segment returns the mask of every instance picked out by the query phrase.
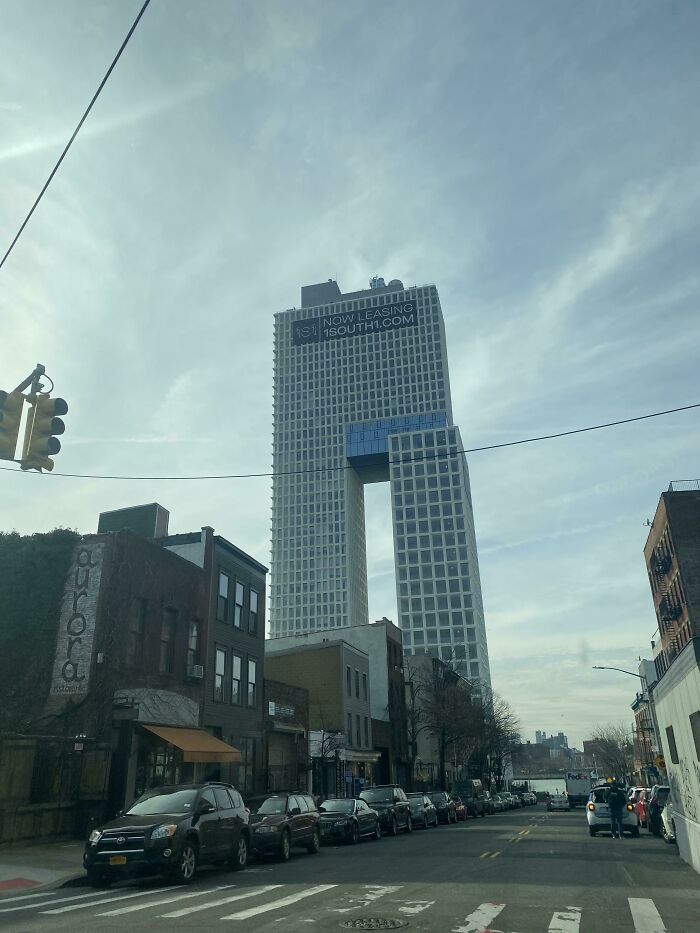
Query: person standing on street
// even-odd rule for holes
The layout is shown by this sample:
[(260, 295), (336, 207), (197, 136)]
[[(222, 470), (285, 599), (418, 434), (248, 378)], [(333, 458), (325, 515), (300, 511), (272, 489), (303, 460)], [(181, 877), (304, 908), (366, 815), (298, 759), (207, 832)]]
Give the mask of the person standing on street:
[(626, 797), (621, 787), (616, 783), (612, 783), (608, 789), (607, 794), (607, 803), (609, 808), (611, 829), (612, 838), (622, 838), (622, 819), (624, 808), (626, 804)]

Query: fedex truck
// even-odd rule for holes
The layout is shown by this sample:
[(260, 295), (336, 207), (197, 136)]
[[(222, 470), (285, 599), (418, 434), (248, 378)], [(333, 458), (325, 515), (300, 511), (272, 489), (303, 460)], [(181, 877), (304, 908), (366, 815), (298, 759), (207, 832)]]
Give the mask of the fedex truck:
[(568, 798), (570, 807), (574, 808), (578, 805), (585, 805), (588, 799), (591, 789), (591, 778), (587, 772), (566, 772), (565, 777), (566, 794)]

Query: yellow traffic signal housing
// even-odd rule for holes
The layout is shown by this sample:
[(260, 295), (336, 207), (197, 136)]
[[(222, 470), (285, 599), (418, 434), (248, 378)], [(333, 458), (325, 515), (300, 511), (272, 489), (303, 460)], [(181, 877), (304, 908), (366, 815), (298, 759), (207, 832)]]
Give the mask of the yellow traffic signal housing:
[(53, 470), (54, 461), (50, 458), (61, 450), (61, 443), (55, 435), (63, 434), (65, 430), (64, 422), (59, 416), (68, 412), (67, 402), (60, 398), (53, 399), (47, 396), (34, 396), (29, 398), (32, 408), (28, 416), (21, 462), (21, 469)]
[(7, 460), (14, 460), (24, 401), (24, 396), (21, 392), (15, 391), (10, 393), (0, 390), (0, 459)]

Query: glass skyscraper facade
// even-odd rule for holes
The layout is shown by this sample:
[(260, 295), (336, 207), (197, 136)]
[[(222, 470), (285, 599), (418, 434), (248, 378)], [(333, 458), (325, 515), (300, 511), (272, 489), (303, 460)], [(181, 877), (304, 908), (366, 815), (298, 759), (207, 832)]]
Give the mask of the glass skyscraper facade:
[(302, 288), (302, 307), (275, 315), (272, 545), (270, 637), (369, 623), (365, 535), (364, 484), (385, 481), (390, 483), (398, 610), (405, 651), (449, 659), (464, 676), (491, 685), (467, 462), (458, 428), (453, 424), (444, 325), (437, 289), (432, 285), (407, 289), (398, 281), (343, 295), (334, 281)]

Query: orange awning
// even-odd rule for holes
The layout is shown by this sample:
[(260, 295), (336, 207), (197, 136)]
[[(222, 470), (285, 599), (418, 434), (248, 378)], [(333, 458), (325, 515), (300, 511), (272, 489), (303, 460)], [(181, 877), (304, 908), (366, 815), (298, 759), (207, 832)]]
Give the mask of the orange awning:
[(200, 729), (191, 729), (166, 726), (141, 724), (143, 728), (149, 731), (166, 742), (182, 750), (184, 762), (195, 763), (211, 762), (216, 763), (241, 763), (241, 755), (238, 749), (230, 745)]

